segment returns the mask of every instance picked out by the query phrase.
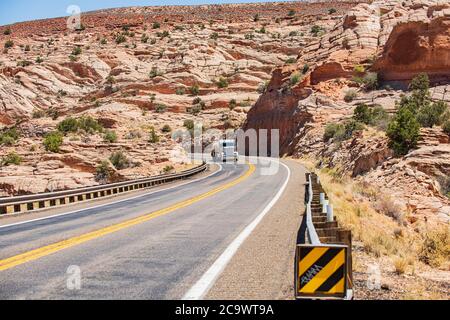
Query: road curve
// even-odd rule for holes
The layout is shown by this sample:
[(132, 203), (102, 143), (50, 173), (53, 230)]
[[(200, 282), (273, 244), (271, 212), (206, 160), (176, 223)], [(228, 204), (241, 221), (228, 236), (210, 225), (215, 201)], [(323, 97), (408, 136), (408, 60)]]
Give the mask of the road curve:
[[(224, 164), (222, 170), (211, 176), (183, 185), (100, 207), (80, 210), (71, 214), (19, 224), (0, 226), (0, 299), (181, 299), (202, 276), (240, 233), (257, 218), (271, 202), (288, 179), (288, 168), (281, 166), (273, 175), (264, 175), (260, 164), (254, 166), (235, 164)], [(70, 290), (67, 283), (73, 283), (73, 270), (80, 270), (81, 289)], [(68, 270), (71, 265), (77, 268)]]

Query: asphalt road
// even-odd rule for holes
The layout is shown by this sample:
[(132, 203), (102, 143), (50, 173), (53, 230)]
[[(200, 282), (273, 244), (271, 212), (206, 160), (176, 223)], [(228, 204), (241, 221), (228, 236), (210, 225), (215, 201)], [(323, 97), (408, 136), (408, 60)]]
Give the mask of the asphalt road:
[[(288, 170), (281, 165), (275, 175), (263, 175), (258, 164), (255, 171), (247, 165), (224, 164), (222, 170), (213, 175), (191, 183), (143, 195), (138, 198), (110, 204), (97, 208), (85, 209), (71, 214), (9, 226), (7, 220), (1, 221), (0, 230), (0, 299), (180, 299), (195, 284), (235, 238), (258, 216), (273, 199), (288, 177)], [(56, 243), (56, 249), (51, 246)]]

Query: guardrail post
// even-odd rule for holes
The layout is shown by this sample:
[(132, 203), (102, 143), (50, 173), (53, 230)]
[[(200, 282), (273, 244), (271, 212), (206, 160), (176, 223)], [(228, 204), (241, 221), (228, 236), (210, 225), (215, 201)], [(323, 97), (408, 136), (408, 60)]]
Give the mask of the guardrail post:
[(324, 200), (323, 205), (322, 214), (327, 214), (327, 210), (329, 209), (327, 209), (329, 204), (329, 200)]
[(327, 204), (327, 221), (329, 222), (333, 222), (334, 220), (334, 214), (333, 205), (329, 204), (328, 206)]
[(323, 205), (325, 200), (325, 193), (320, 193), (320, 204)]

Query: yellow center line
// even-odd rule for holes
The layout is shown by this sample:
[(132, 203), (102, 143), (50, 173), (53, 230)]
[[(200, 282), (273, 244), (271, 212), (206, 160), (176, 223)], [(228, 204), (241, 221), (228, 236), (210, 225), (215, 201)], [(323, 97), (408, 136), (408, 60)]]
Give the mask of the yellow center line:
[(249, 178), (255, 172), (255, 166), (249, 163), (249, 168), (245, 174), (235, 180), (203, 194), (194, 197), (175, 204), (169, 207), (129, 220), (85, 234), (65, 240), (30, 251), (2, 260), (0, 260), (0, 271), (3, 271), (57, 252), (86, 242), (121, 230), (127, 228), (143, 223), (156, 218), (170, 213), (179, 209), (187, 207), (195, 203), (210, 197), (234, 186)]

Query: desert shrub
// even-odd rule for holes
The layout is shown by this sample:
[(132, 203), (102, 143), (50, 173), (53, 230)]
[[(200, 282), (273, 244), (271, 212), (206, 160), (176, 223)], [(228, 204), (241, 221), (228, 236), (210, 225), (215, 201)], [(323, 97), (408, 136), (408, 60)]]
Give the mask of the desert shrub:
[(155, 111), (158, 113), (163, 113), (167, 111), (167, 106), (163, 104), (157, 104), (155, 108)]
[(244, 35), (244, 38), (247, 40), (253, 40), (254, 38), (254, 34), (252, 33), (248, 33)]
[(72, 54), (73, 56), (77, 56), (82, 54), (82, 50), (80, 46), (77, 46), (73, 49)]
[(218, 81), (216, 82), (219, 89), (220, 88), (225, 88), (229, 86), (229, 84), (228, 79), (224, 78), (225, 77), (220, 77)]
[(364, 66), (362, 65), (356, 65), (354, 68), (354, 72), (357, 73), (365, 73), (366, 71)]
[(57, 120), (59, 117), (59, 112), (56, 108), (52, 107), (51, 107), (47, 110), (46, 115), (49, 117), (53, 120)]
[(296, 72), (295, 72), (291, 75), (290, 80), (290, 84), (291, 86), (295, 86), (298, 82), (299, 83), (302, 77), (300, 73)]
[(407, 259), (400, 257), (395, 257), (393, 261), (395, 272), (398, 275), (400, 275), (404, 274), (408, 265), (408, 263)]
[(388, 115), (386, 111), (380, 106), (370, 107), (365, 104), (358, 104), (354, 111), (353, 119), (359, 122), (363, 123), (367, 125), (383, 127), (388, 119)]
[(47, 151), (55, 153), (58, 153), (63, 142), (63, 136), (61, 132), (55, 131), (49, 133), (45, 135), (43, 143), (46, 150)]
[(105, 182), (105, 183), (109, 181), (112, 173), (112, 169), (111, 169), (108, 161), (105, 160), (101, 162), (96, 168), (95, 180), (101, 182)]
[(261, 83), (258, 87), (257, 92), (260, 94), (264, 94), (266, 91), (268, 87), (269, 83), (267, 81), (263, 83)]
[(150, 131), (149, 135), (148, 142), (153, 144), (154, 143), (158, 143), (160, 139), (159, 140), (159, 136), (156, 133), (155, 129), (153, 127)]
[(448, 109), (448, 104), (442, 101), (438, 101), (440, 102), (435, 102), (431, 103), (431, 102), (424, 103), (424, 105), (419, 109), (417, 114), (417, 118), (421, 126), (431, 128), (435, 125), (439, 125), (443, 123), (445, 119), (444, 114), (445, 116)]
[(26, 60), (22, 60), (17, 62), (17, 66), (21, 67), (25, 67), (29, 66), (33, 64), (31, 61)]
[(107, 130), (104, 135), (103, 138), (105, 142), (114, 143), (116, 143), (118, 139), (116, 132), (109, 130)]
[(11, 48), (14, 46), (14, 42), (11, 40), (7, 40), (4, 45), (5, 50), (6, 49)]
[(199, 95), (200, 89), (198, 85), (196, 84), (192, 86), (189, 89), (189, 90), (191, 94), (191, 95), (195, 96)]
[(122, 170), (128, 168), (130, 165), (130, 161), (122, 151), (119, 151), (112, 153), (109, 159), (113, 165), (117, 170)]
[(201, 112), (203, 108), (202, 109), (202, 105), (198, 104), (192, 107), (188, 108), (188, 112), (193, 115), (197, 115)]
[(310, 31), (313, 36), (317, 37), (322, 30), (323, 29), (319, 26), (317, 25), (313, 25), (315, 26), (312, 26)]
[(11, 33), (12, 33), (10, 28), (8, 28), (4, 30), (3, 34), (6, 35), (11, 35)]
[(332, 139), (337, 142), (342, 141), (349, 139), (353, 136), (354, 132), (359, 131), (364, 129), (363, 124), (359, 122), (354, 120), (350, 120), (343, 124), (339, 123), (335, 123), (327, 124), (325, 128), (324, 141), (328, 141)]
[(379, 85), (378, 74), (374, 72), (368, 72), (370, 73), (366, 73), (363, 77), (359, 77), (359, 76), (353, 78), (353, 81), (364, 88), (364, 89), (368, 91), (375, 90), (377, 89)]
[(168, 165), (164, 167), (163, 172), (166, 174), (170, 173), (176, 169), (171, 165)]
[(404, 214), (401, 206), (394, 202), (392, 198), (388, 195), (383, 195), (378, 199), (374, 206), (374, 209), (383, 214), (394, 219), (395, 220), (401, 225), (403, 225), (405, 221), (404, 220)]
[(420, 130), (420, 125), (413, 113), (406, 107), (402, 107), (393, 118), (389, 124), (386, 133), (390, 140), (389, 145), (394, 151), (396, 155), (400, 156), (408, 153), (412, 149), (416, 147), (419, 138)]
[(149, 74), (149, 77), (153, 79), (154, 78), (162, 75), (162, 72), (158, 70), (158, 68), (157, 67), (153, 67)]
[(289, 37), (293, 37), (298, 36), (298, 32), (296, 31), (292, 31), (289, 33)]
[(328, 11), (329, 14), (331, 15), (337, 12), (338, 11), (334, 8), (330, 8)]
[(19, 138), (21, 136), (20, 135), (16, 128), (10, 128), (12, 129), (8, 129), (2, 132), (0, 132), (0, 145), (6, 145), (10, 146), (15, 144)]
[(450, 120), (448, 120), (443, 124), (442, 128), (444, 132), (450, 136)]
[(108, 40), (104, 38), (100, 40), (100, 44), (102, 45), (106, 45), (108, 42), (106, 41)]
[(217, 32), (213, 32), (210, 36), (210, 39), (217, 40), (219, 38), (219, 34)]
[(337, 123), (330, 123), (332, 124), (327, 124), (325, 128), (324, 139), (326, 141), (328, 141), (336, 137), (343, 137), (345, 133), (345, 127), (343, 124)]
[(159, 22), (154, 22), (152, 28), (155, 29), (159, 29), (161, 26)]
[(141, 38), (141, 42), (144, 43), (148, 43), (149, 38), (150, 37), (145, 34), (142, 34)]
[(130, 140), (136, 139), (140, 139), (142, 136), (141, 132), (138, 130), (131, 130), (125, 137), (125, 139)]
[(292, 57), (288, 58), (285, 62), (287, 64), (294, 64), (297, 60), (296, 58)]
[(440, 267), (444, 264), (447, 263), (450, 255), (450, 234), (448, 226), (444, 226), (437, 229), (428, 231), (425, 235), (424, 239), (419, 251), (419, 260), (433, 267)]
[(308, 64), (305, 64), (302, 69), (302, 73), (305, 74), (309, 71), (310, 67)]
[(16, 165), (20, 165), (22, 161), (23, 160), (21, 156), (14, 152), (12, 152), (8, 154), (1, 159), (0, 164), (2, 166)]
[(77, 132), (78, 128), (78, 120), (74, 118), (70, 117), (62, 121), (57, 125), (57, 129), (62, 133), (66, 134), (70, 132)]
[(295, 15), (296, 14), (295, 10), (291, 9), (290, 11), (289, 9), (288, 16), (290, 16), (291, 17)]
[(86, 132), (92, 134), (96, 132), (102, 132), (103, 130), (103, 126), (96, 120), (90, 116), (84, 116), (78, 119), (78, 128)]
[(231, 99), (229, 103), (229, 107), (231, 111), (232, 110), (235, 109), (237, 105), (237, 101), (235, 99)]
[(126, 42), (127, 40), (126, 36), (122, 34), (120, 34), (116, 36), (115, 40), (116, 44), (121, 44)]
[(32, 113), (32, 117), (33, 119), (37, 119), (45, 117), (46, 115), (45, 111), (38, 109), (34, 109)]
[(344, 101), (348, 103), (352, 102), (353, 100), (357, 98), (357, 92), (354, 90), (351, 89), (346, 92), (344, 97)]
[(176, 94), (179, 95), (184, 95), (186, 91), (185, 92), (185, 88), (177, 88), (176, 90)]
[(258, 22), (260, 18), (259, 15), (260, 14), (255, 14), (253, 17), (253, 21), (256, 22)]
[(25, 52), (27, 52), (31, 51), (31, 49), (30, 45), (26, 45), (24, 49)]
[(195, 126), (195, 124), (193, 120), (185, 120), (183, 125), (186, 129), (191, 130), (193, 130)]
[(38, 56), (35, 61), (37, 64), (40, 64), (44, 62), (44, 59), (42, 57)]
[(165, 124), (161, 130), (163, 133), (168, 133), (172, 132), (172, 128), (168, 125), (166, 123), (166, 126)]

